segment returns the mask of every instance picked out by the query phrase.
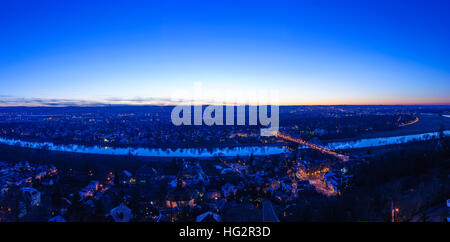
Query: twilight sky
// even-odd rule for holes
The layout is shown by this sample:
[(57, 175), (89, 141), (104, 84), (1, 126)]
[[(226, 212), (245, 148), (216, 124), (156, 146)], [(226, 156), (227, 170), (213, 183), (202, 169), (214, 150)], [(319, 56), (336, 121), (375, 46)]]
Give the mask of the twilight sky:
[(76, 1), (2, 0), (0, 6), (0, 106), (23, 105), (114, 103), (164, 103), (174, 92), (192, 90), (194, 82), (202, 82), (204, 89), (210, 91), (269, 89), (280, 91), (281, 104), (450, 104), (450, 1), (405, 1), (401, 0), (329, 1), (193, 1)]

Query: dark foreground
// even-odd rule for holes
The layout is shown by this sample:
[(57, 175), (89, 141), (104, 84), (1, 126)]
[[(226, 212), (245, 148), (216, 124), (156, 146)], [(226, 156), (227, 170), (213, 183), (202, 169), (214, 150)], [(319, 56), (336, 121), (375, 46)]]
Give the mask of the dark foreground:
[[(448, 179), (450, 168), (449, 137), (437, 140), (404, 144), (399, 146), (381, 147), (371, 150), (365, 149), (351, 151), (360, 158), (344, 164), (318, 153), (310, 151), (298, 151), (287, 155), (267, 157), (246, 157), (201, 159), (161, 159), (126, 156), (91, 155), (28, 149), (8, 146), (0, 146), (0, 160), (4, 160), (3, 167), (14, 167), (16, 174), (28, 174), (31, 178), (27, 186), (39, 191), (39, 199), (25, 194), (21, 186), (9, 185), (6, 191), (2, 190), (0, 215), (2, 221), (108, 221), (128, 221), (143, 222), (184, 221), (261, 222), (267, 220), (282, 221), (362, 221), (366, 222), (413, 221), (445, 221), (448, 215), (446, 203), (450, 190)], [(30, 170), (43, 168), (46, 174), (37, 179)]]

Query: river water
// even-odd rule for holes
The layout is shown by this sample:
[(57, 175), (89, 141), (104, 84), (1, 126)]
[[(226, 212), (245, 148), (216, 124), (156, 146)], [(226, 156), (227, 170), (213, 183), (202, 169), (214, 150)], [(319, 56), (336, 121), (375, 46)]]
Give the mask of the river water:
[[(10, 139), (0, 138), (0, 143), (4, 144), (13, 145), (30, 148), (41, 148), (46, 146), (49, 150), (93, 154), (120, 155), (126, 155), (130, 153), (140, 156), (157, 157), (193, 157), (195, 158), (221, 156), (248, 156), (252, 154), (256, 156), (271, 155), (282, 154), (288, 152), (288, 148), (281, 146), (253, 146), (226, 148), (215, 148), (211, 149), (201, 148), (186, 148), (172, 149), (150, 148), (117, 148), (93, 146), (73, 145), (59, 145), (48, 142), (32, 142)], [(326, 147), (330, 149), (340, 150), (342, 149), (363, 148), (387, 145), (400, 144), (416, 140), (428, 140), (437, 138), (440, 134), (437, 132), (389, 137), (385, 137), (361, 139), (353, 141), (337, 142), (329, 143)], [(443, 132), (446, 136), (450, 135), (450, 129)], [(303, 149), (308, 147), (299, 147)]]

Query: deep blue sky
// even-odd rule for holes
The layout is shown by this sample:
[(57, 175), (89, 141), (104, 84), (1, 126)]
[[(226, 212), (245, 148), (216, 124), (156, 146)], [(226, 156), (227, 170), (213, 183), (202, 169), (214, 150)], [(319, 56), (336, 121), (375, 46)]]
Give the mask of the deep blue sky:
[(283, 104), (450, 104), (450, 1), (391, 1), (387, 0), (337, 1), (144, 1), (44, 1), (2, 0), (0, 6), (0, 105), (39, 104), (63, 101), (140, 101), (164, 100), (179, 89), (191, 89), (194, 82), (202, 82), (205, 89), (212, 90), (236, 89), (243, 90), (263, 87), (280, 91)]

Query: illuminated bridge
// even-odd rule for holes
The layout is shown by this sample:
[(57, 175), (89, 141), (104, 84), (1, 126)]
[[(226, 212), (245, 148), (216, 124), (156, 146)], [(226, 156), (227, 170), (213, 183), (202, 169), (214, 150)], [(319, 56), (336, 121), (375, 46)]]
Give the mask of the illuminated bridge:
[(283, 134), (280, 132), (274, 132), (275, 137), (276, 136), (292, 142), (293, 142), (310, 147), (311, 148), (320, 151), (320, 152), (334, 156), (340, 159), (345, 162), (349, 160), (349, 156), (341, 154), (326, 148), (306, 141), (298, 138), (294, 138), (290, 136)]

